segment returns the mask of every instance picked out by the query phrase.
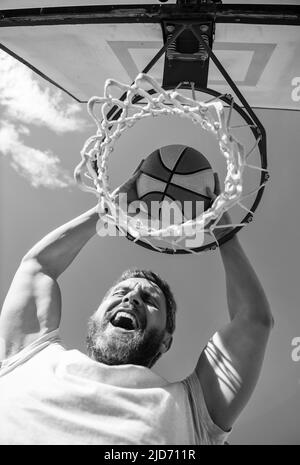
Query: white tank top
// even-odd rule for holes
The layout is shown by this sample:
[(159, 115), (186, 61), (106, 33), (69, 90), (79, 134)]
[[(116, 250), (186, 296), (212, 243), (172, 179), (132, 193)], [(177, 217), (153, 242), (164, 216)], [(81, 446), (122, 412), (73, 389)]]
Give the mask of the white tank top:
[(224, 444), (228, 435), (214, 424), (208, 413), (199, 381), (195, 373), (180, 382), (170, 383), (149, 369), (141, 366), (133, 365), (110, 366), (96, 362), (77, 350), (66, 350), (61, 344), (56, 330), (42, 337), (16, 355), (2, 362), (0, 372), (0, 444), (13, 445), (25, 444), (104, 445), (168, 445)]

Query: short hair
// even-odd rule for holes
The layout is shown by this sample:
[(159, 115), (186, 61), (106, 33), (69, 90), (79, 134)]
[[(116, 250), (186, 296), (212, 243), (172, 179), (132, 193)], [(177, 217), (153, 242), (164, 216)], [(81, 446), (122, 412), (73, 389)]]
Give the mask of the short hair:
[(162, 279), (158, 274), (150, 270), (133, 269), (129, 269), (124, 271), (120, 277), (117, 280), (114, 285), (116, 285), (125, 280), (132, 278), (143, 278), (156, 284), (160, 288), (164, 295), (166, 302), (166, 329), (169, 334), (173, 334), (175, 330), (175, 321), (177, 306), (174, 296), (167, 282)]

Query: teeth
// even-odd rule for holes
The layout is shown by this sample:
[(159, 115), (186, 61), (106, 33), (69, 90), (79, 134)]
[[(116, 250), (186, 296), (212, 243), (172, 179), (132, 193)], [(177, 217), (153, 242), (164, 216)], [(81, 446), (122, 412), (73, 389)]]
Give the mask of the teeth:
[(122, 311), (121, 311), (117, 313), (117, 315), (113, 318), (114, 323), (118, 323), (121, 319), (122, 318), (130, 319), (132, 323), (134, 329), (137, 329), (138, 326), (137, 321), (134, 316), (126, 312)]

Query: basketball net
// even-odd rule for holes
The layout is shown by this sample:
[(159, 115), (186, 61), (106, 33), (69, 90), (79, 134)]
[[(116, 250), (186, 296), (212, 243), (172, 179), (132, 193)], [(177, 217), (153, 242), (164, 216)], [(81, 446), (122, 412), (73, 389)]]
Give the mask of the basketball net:
[[(97, 128), (96, 134), (87, 139), (81, 152), (81, 161), (76, 168), (74, 173), (76, 181), (83, 191), (91, 192), (99, 198), (99, 215), (102, 220), (115, 225), (126, 235), (131, 234), (134, 242), (141, 239), (155, 249), (163, 252), (159, 246), (153, 245), (151, 239), (167, 241), (175, 252), (179, 247), (193, 253), (192, 248), (186, 247), (182, 231), (202, 231), (211, 234), (215, 241), (215, 248), (218, 244), (215, 229), (220, 228), (232, 228), (245, 225), (243, 223), (235, 224), (218, 224), (221, 218), (226, 211), (237, 204), (250, 211), (241, 204), (243, 189), (243, 174), (245, 166), (264, 171), (263, 168), (257, 167), (247, 164), (247, 159), (254, 147), (247, 153), (244, 147), (233, 135), (230, 131), (230, 116), (225, 115), (223, 104), (219, 99), (207, 102), (200, 102), (182, 95), (176, 90), (165, 91), (155, 80), (148, 75), (140, 73), (131, 85), (126, 85), (112, 79), (108, 79), (105, 84), (103, 97), (92, 97), (88, 103), (88, 112), (96, 124)], [(134, 221), (119, 205), (109, 185), (108, 160), (114, 149), (115, 143), (122, 133), (143, 118), (152, 116), (175, 115), (190, 119), (193, 123), (214, 134), (218, 142), (219, 148), (226, 161), (227, 173), (224, 184), (224, 189), (215, 199), (210, 208), (194, 219), (190, 219), (180, 224), (172, 224), (161, 229), (154, 227), (142, 218)], [(112, 96), (116, 89), (126, 93), (126, 98), (122, 101)], [(108, 119), (107, 114), (112, 108), (116, 108), (114, 115), (118, 112), (117, 119)], [(136, 103), (142, 99), (145, 104), (141, 106)], [(148, 86), (152, 89), (151, 93), (144, 88)], [(255, 146), (259, 144), (257, 139)]]

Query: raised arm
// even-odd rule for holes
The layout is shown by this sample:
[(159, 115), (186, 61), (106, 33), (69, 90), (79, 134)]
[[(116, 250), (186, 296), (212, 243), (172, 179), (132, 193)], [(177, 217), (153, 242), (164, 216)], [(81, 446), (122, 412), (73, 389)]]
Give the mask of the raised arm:
[[(84, 246), (96, 233), (96, 226), (99, 218), (97, 206), (55, 230), (49, 234), (39, 242), (25, 255), (20, 264), (4, 302), (0, 317), (0, 360), (8, 357), (16, 353), (42, 335), (59, 327), (61, 315), (61, 298), (60, 289), (57, 282), (58, 277), (67, 269)], [(133, 176), (127, 181), (115, 190), (113, 195), (117, 196), (121, 193), (126, 193), (129, 200), (136, 198), (136, 180), (139, 175), (139, 166)]]
[(61, 312), (61, 294), (57, 279), (73, 261), (81, 249), (96, 232), (96, 223), (99, 218), (96, 206), (90, 210), (50, 233), (39, 242), (25, 255), (20, 264), (9, 290), (3, 305), (0, 317), (0, 359), (6, 358), (16, 353), (42, 335), (59, 327)]
[[(255, 272), (240, 244), (236, 236), (220, 247), (220, 251), (226, 276), (227, 301), (230, 318), (230, 322), (213, 336), (200, 356), (196, 369), (196, 373), (201, 383), (209, 413), (216, 424), (226, 431), (230, 429), (235, 420), (247, 403), (256, 385), (262, 366), (265, 351), (270, 332), (273, 326), (273, 317), (265, 293)], [(230, 221), (228, 215), (225, 221)]]

